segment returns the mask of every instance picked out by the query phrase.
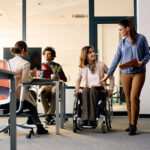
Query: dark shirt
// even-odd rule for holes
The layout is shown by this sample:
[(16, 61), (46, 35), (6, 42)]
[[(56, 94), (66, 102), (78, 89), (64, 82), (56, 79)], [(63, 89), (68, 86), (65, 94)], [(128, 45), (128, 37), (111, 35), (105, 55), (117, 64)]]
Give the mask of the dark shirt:
[[(60, 66), (60, 64), (53, 62), (49, 63), (45, 62), (47, 63), (42, 63), (42, 70), (44, 71), (43, 76), (45, 78), (50, 78), (51, 74), (54, 74), (53, 69), (52, 71), (51, 65), (56, 66)], [(60, 80), (63, 80), (65, 83), (67, 80), (67, 79), (61, 66), (61, 69), (58, 73)]]

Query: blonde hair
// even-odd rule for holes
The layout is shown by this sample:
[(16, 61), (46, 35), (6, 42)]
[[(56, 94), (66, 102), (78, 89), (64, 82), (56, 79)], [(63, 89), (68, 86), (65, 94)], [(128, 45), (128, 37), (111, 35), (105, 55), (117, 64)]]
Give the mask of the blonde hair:
[(91, 47), (94, 51), (94, 47), (92, 46), (84, 46), (81, 50), (79, 63), (79, 67), (83, 68), (87, 66), (88, 64), (87, 56), (89, 52), (89, 50)]

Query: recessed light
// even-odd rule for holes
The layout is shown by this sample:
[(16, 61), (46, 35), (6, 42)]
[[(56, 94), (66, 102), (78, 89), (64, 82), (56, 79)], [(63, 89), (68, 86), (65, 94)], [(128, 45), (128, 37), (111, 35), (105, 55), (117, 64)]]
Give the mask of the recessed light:
[(84, 14), (75, 14), (71, 16), (74, 18), (88, 18), (88, 15)]
[(38, 2), (37, 5), (41, 5), (41, 2)]

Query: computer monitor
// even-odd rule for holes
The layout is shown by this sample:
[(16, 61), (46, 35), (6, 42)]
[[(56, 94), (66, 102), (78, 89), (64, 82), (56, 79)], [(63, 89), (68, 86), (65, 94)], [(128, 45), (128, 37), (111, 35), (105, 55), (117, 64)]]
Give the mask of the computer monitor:
[[(29, 61), (31, 65), (30, 69), (34, 69), (35, 67), (39, 70), (41, 70), (41, 58), (42, 48), (38, 47), (29, 47), (28, 50), (28, 56), (24, 58)], [(4, 59), (8, 59), (8, 60), (14, 57), (11, 53), (10, 51), (10, 47), (4, 47), (3, 50), (3, 57)]]

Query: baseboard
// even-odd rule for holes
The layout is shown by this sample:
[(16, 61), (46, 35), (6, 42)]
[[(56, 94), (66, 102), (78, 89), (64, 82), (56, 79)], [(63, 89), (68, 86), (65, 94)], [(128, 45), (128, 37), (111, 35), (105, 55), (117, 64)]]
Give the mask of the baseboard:
[[(120, 111), (122, 112), (113, 112), (113, 116), (127, 116), (127, 112), (123, 111), (125, 112)], [(140, 113), (139, 118), (150, 118), (150, 114), (141, 114)], [(17, 115), (17, 117), (26, 117), (29, 115), (25, 114), (21, 114)], [(71, 118), (72, 118), (73, 115), (70, 113), (68, 113), (67, 112), (66, 117)], [(39, 117), (46, 117), (46, 115), (44, 114), (39, 114)], [(3, 115), (0, 115), (0, 117), (9, 117), (9, 115), (5, 115), (7, 114)]]
[(140, 113), (139, 118), (150, 118), (150, 114), (141, 114)]
[[(113, 112), (113, 116), (127, 116), (127, 112), (126, 111), (122, 112), (123, 111), (119, 112)], [(150, 114), (141, 114), (140, 113), (139, 118), (150, 118)], [(72, 114), (66, 114), (67, 117), (70, 118), (72, 117)]]

